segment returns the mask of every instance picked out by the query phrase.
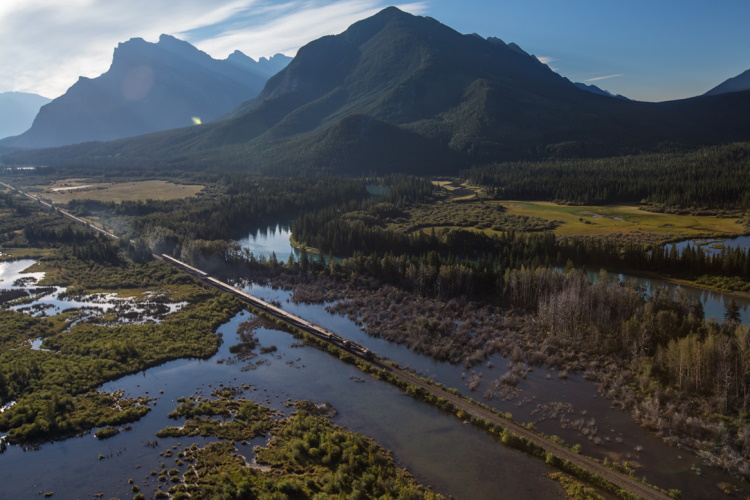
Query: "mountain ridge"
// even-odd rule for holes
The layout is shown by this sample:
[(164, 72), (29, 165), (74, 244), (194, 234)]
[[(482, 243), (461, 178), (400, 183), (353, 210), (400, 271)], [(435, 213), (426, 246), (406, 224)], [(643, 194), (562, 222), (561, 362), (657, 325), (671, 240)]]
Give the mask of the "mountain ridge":
[(257, 97), (240, 105), (224, 120), (189, 129), (181, 129), (137, 138), (23, 157), (56, 162), (126, 162), (190, 168), (237, 168), (267, 173), (323, 171), (340, 173), (393, 172), (396, 164), (405, 173), (453, 172), (473, 164), (555, 155), (569, 156), (618, 154), (663, 147), (685, 147), (744, 139), (750, 131), (750, 93), (737, 93), (658, 103), (647, 103), (613, 98), (580, 89), (516, 45), (474, 35), (463, 35), (431, 18), (414, 16), (392, 7), (356, 23), (340, 34), (323, 37), (302, 47), (287, 67), (269, 79)]
[(704, 94), (705, 96), (724, 94), (724, 93), (741, 91), (750, 90), (750, 69), (734, 77), (728, 79)]
[(0, 141), (1, 146), (34, 148), (58, 146), (93, 141), (111, 140), (185, 126), (193, 123), (193, 117), (205, 121), (216, 119), (259, 92), (274, 66), (283, 61), (284, 56), (273, 63), (259, 63), (246, 56), (237, 53), (229, 60), (217, 60), (188, 43), (169, 35), (161, 35), (158, 42), (151, 43), (137, 37), (118, 44), (113, 53), (112, 63), (106, 72), (95, 78), (81, 77), (66, 93), (44, 106), (39, 112), (30, 129), (18, 136)]

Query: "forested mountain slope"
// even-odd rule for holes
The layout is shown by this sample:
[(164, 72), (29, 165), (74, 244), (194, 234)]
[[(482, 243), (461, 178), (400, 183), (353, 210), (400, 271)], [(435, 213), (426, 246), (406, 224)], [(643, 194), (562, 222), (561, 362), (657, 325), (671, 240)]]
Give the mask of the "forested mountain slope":
[(50, 163), (143, 164), (193, 168), (231, 168), (279, 174), (314, 172), (357, 174), (372, 172), (453, 173), (468, 165), (527, 158), (613, 155), (667, 147), (687, 148), (746, 139), (750, 131), (750, 91), (661, 103), (645, 103), (611, 98), (581, 90), (530, 55), (499, 40), (461, 34), (431, 18), (410, 15), (392, 7), (353, 25), (341, 35), (323, 37), (301, 48), (292, 63), (269, 80), (259, 96), (236, 109), (229, 119), (205, 125), (103, 144), (34, 153), (16, 157), (27, 162)]

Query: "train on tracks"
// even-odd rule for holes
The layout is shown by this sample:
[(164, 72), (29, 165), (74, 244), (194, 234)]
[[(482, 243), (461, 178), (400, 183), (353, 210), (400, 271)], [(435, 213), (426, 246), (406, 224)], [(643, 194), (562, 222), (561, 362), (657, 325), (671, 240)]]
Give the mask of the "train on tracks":
[(160, 257), (178, 267), (207, 284), (233, 294), (254, 307), (293, 326), (344, 349), (358, 356), (371, 361), (375, 357), (371, 350), (324, 328), (285, 311), (280, 308), (251, 295), (211, 276), (204, 271), (163, 253)]

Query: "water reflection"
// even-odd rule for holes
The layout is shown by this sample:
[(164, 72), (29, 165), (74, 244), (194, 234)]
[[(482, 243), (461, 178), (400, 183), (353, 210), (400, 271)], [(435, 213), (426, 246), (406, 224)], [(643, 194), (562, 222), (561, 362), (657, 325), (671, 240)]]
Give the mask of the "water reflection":
[(665, 248), (668, 250), (674, 247), (680, 256), (688, 245), (695, 249), (702, 249), (705, 254), (709, 256), (713, 256), (720, 255), (723, 249), (740, 249), (747, 251), (750, 247), (750, 236), (741, 236), (732, 238), (719, 238), (699, 239), (687, 240), (672, 244), (665, 245)]
[[(700, 301), (703, 306), (706, 319), (713, 318), (720, 322), (724, 319), (727, 304), (733, 300), (740, 307), (742, 323), (750, 323), (750, 298), (746, 296), (729, 294), (712, 290), (703, 289), (679, 285), (661, 279), (636, 277), (624, 274), (614, 274), (609, 277), (633, 286), (642, 287), (647, 294), (651, 294), (658, 288), (665, 288), (673, 294), (680, 289), (684, 290), (687, 295)], [(599, 271), (588, 269), (587, 273), (591, 282), (596, 283), (601, 276)]]
[[(636, 277), (623, 274), (616, 274), (617, 278), (621, 281), (643, 287), (650, 294), (656, 287), (664, 287), (674, 292), (680, 288), (684, 288), (688, 295), (702, 301), (706, 317), (722, 321), (728, 303), (734, 300), (740, 308), (742, 323), (750, 323), (750, 298), (714, 291), (690, 287), (682, 287), (661, 279)], [(290, 242), (291, 232), (289, 224), (279, 223), (252, 232), (245, 238), (238, 241), (242, 247), (246, 248), (256, 256), (263, 256), (268, 259), (274, 251), (279, 261), (286, 261), (290, 254), (299, 255)], [(750, 248), (750, 236), (744, 236), (724, 241), (736, 243), (744, 248)], [(596, 282), (599, 276), (599, 270), (589, 270), (588, 274), (592, 282)], [(685, 246), (688, 242), (676, 244)]]
[(94, 316), (101, 316), (107, 313), (113, 313), (110, 319), (112, 323), (122, 324), (127, 323), (134, 324), (160, 321), (163, 316), (176, 312), (185, 306), (186, 302), (168, 302), (148, 293), (139, 299), (131, 297), (121, 297), (112, 293), (101, 293), (72, 296), (67, 294), (67, 288), (56, 286), (37, 286), (36, 283), (44, 277), (45, 272), (25, 272), (37, 261), (29, 259), (23, 259), (18, 261), (0, 262), (0, 290), (17, 290), (27, 293), (26, 297), (17, 302), (11, 301), (10, 309), (38, 317), (51, 316), (70, 310), (77, 310), (81, 312), (76, 321), (70, 325), (89, 319)]
[(291, 233), (290, 224), (286, 223), (280, 223), (264, 227), (253, 230), (246, 237), (236, 240), (241, 247), (249, 249), (256, 257), (263, 256), (269, 260), (274, 253), (277, 260), (283, 262), (287, 261), (290, 255), (298, 256), (298, 251), (294, 248), (290, 242)]

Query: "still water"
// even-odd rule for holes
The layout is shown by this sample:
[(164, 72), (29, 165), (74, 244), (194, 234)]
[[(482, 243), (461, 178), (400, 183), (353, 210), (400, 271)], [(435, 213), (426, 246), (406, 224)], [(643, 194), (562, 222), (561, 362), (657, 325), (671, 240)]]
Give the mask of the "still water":
[[(398, 463), (411, 471), (417, 479), (442, 493), (468, 499), (495, 499), (501, 491), (504, 498), (551, 498), (557, 495), (557, 486), (543, 475), (550, 471), (543, 462), (501, 445), (483, 433), (432, 407), (414, 400), (388, 384), (369, 378), (363, 379), (359, 370), (311, 347), (293, 347), (298, 344), (290, 334), (262, 328), (256, 335), (263, 346), (276, 345), (277, 352), (255, 358), (250, 362), (265, 361), (254, 369), (243, 371), (244, 363), (217, 362), (231, 358), (229, 347), (238, 341), (236, 333), (237, 325), (251, 316), (242, 312), (219, 329), (225, 341), (216, 355), (208, 360), (179, 360), (103, 385), (104, 392), (123, 389), (131, 396), (157, 397), (154, 409), (130, 430), (101, 442), (91, 435), (43, 445), (39, 451), (25, 451), (12, 446), (0, 458), (4, 478), (14, 478), (2, 485), (1, 498), (29, 498), (41, 492), (55, 492), (55, 498), (91, 497), (101, 491), (107, 499), (112, 496), (132, 497), (130, 478), (145, 492), (154, 490), (158, 482), (149, 472), (161, 470), (163, 462), (169, 468), (175, 467), (174, 459), (159, 457), (160, 453), (180, 443), (180, 449), (194, 442), (205, 444), (204, 438), (156, 438), (155, 433), (162, 428), (177, 424), (166, 415), (177, 406), (177, 398), (197, 393), (207, 396), (220, 384), (237, 386), (251, 385), (243, 396), (283, 411), (286, 400), (304, 399), (330, 402), (339, 412), (335, 423), (371, 437), (393, 452)], [(242, 453), (251, 458), (251, 447), (240, 447)], [(156, 449), (145, 445), (151, 440), (159, 441)]]
[(268, 260), (274, 252), (279, 262), (286, 262), (291, 254), (298, 255), (297, 250), (290, 244), (291, 231), (289, 223), (276, 223), (278, 224), (252, 230), (243, 238), (237, 240), (240, 246), (249, 250), (257, 257), (262, 255)]
[[(536, 366), (518, 386), (520, 393), (511, 399), (494, 398), (490, 400), (483, 397), (488, 386), (507, 371), (509, 361), (498, 354), (490, 358), (491, 368), (486, 363), (466, 371), (463, 366), (438, 361), (382, 339), (367, 336), (360, 327), (347, 318), (326, 312), (326, 304), (296, 304), (290, 300), (291, 292), (253, 284), (245, 284), (242, 289), (266, 300), (278, 301), (283, 309), (307, 319), (373, 350), (380, 356), (388, 357), (424, 376), (429, 377), (449, 387), (457, 388), (464, 394), (503, 411), (510, 412), (516, 420), (523, 423), (532, 422), (543, 432), (561, 437), (569, 444), (581, 443), (584, 453), (597, 457), (629, 462), (644, 467), (635, 473), (639, 476), (645, 476), (652, 482), (666, 489), (675, 488), (683, 491), (683, 498), (711, 498), (718, 491), (715, 485), (720, 481), (733, 482), (725, 473), (703, 467), (694, 455), (669, 446), (634, 422), (628, 413), (612, 408), (610, 402), (598, 395), (595, 384), (578, 376), (569, 376), (565, 379), (559, 378), (557, 372)], [(557, 418), (545, 418), (536, 411), (539, 406), (550, 404), (571, 405), (574, 412), (567, 416), (572, 419), (595, 420), (596, 434), (603, 442), (596, 444), (573, 429), (563, 428)], [(473, 393), (469, 388), (469, 371), (483, 380)], [(696, 474), (692, 467), (702, 468), (701, 475)], [(436, 438), (428, 436), (424, 438), (430, 440)]]
[[(508, 360), (496, 354), (490, 360), (492, 368), (487, 364), (468, 370), (483, 380), (475, 392), (470, 392), (468, 380), (471, 374), (461, 366), (450, 365), (416, 353), (405, 347), (367, 336), (361, 329), (347, 318), (330, 314), (325, 310), (326, 304), (296, 304), (291, 301), (289, 292), (246, 283), (245, 290), (265, 299), (279, 301), (284, 309), (319, 324), (406, 366), (449, 387), (453, 387), (500, 410), (512, 413), (515, 419), (522, 422), (534, 422), (541, 431), (559, 436), (569, 443), (580, 443), (585, 453), (598, 457), (630, 462), (644, 467), (635, 473), (646, 476), (649, 480), (666, 489), (675, 488), (682, 490), (685, 498), (708, 498), (717, 494), (716, 484), (722, 481), (733, 482), (726, 474), (701, 466), (700, 460), (688, 452), (670, 447), (653, 434), (644, 430), (625, 412), (611, 408), (610, 401), (598, 396), (595, 384), (577, 375), (561, 379), (556, 372), (537, 367), (519, 384), (520, 394), (507, 401), (497, 398), (490, 400), (482, 398), (491, 382), (507, 372)], [(570, 419), (594, 420), (600, 442), (596, 444), (573, 429), (562, 427), (558, 418), (544, 418), (538, 410), (540, 406), (551, 404), (571, 405), (573, 409)], [(749, 300), (721, 293), (685, 287), (685, 291), (703, 303), (707, 317), (715, 317), (719, 322), (723, 318), (725, 303), (735, 298), (742, 311), (743, 322), (749, 322)], [(641, 285), (649, 292), (660, 286), (675, 291), (679, 286), (660, 280), (618, 275), (617, 279)], [(287, 241), (290, 235), (288, 231), (272, 235), (275, 240)], [(599, 278), (599, 272), (589, 271), (592, 282)], [(261, 247), (251, 247), (255, 254), (260, 255)], [(701, 468), (700, 476), (696, 473), (695, 468)]]
[[(486, 434), (405, 395), (387, 384), (362, 376), (360, 371), (310, 347), (292, 347), (295, 342), (287, 333), (263, 329), (257, 335), (264, 346), (276, 345), (279, 351), (259, 357), (266, 361), (252, 370), (243, 370), (242, 363), (218, 363), (230, 357), (228, 349), (237, 339), (236, 326), (250, 315), (244, 312), (219, 329), (225, 340), (218, 354), (208, 360), (178, 360), (104, 385), (102, 390), (124, 389), (130, 397), (145, 395), (157, 398), (155, 408), (129, 431), (102, 442), (90, 435), (42, 445), (41, 450), (25, 451), (12, 446), (0, 458), (3, 475), (15, 479), (2, 485), (1, 498), (25, 498), (49, 491), (64, 499), (97, 495), (131, 497), (130, 478), (149, 496), (158, 484), (149, 472), (175, 466), (173, 460), (157, 456), (173, 446), (207, 442), (201, 438), (159, 439), (156, 449), (145, 446), (159, 429), (176, 423), (166, 418), (179, 397), (200, 393), (206, 397), (218, 384), (251, 386), (244, 396), (282, 411), (285, 400), (305, 399), (330, 402), (340, 411), (334, 422), (371, 437), (393, 452), (397, 462), (437, 491), (461, 498), (550, 498), (559, 494), (556, 486), (543, 475), (550, 471), (543, 462), (498, 444)], [(472, 369), (483, 381), (474, 393), (469, 390), (465, 368), (437, 361), (381, 339), (369, 337), (350, 319), (327, 313), (324, 304), (293, 304), (287, 292), (246, 283), (245, 289), (268, 300), (278, 300), (283, 308), (341, 334), (424, 375), (511, 414), (520, 422), (534, 422), (542, 432), (559, 435), (569, 443), (581, 443), (586, 454), (628, 461), (645, 467), (636, 472), (662, 487), (682, 489), (684, 498), (707, 498), (717, 496), (716, 482), (730, 480), (723, 474), (704, 467), (700, 476), (690, 470), (701, 463), (687, 452), (671, 448), (633, 422), (628, 414), (611, 408), (609, 402), (598, 396), (594, 384), (574, 375), (562, 380), (556, 372), (536, 367), (519, 385), (520, 392), (515, 398), (484, 400), (482, 396), (490, 382), (506, 372), (507, 360), (495, 355), (491, 364)], [(276, 225), (250, 234), (239, 242), (255, 254), (269, 257), (273, 251), (279, 260), (286, 260), (293, 251), (288, 226)], [(572, 429), (563, 428), (556, 418), (543, 418), (535, 411), (540, 404), (569, 404), (574, 417), (594, 420), (602, 442), (597, 445)], [(708, 315), (723, 316), (724, 296), (697, 290)], [(0, 266), (0, 287), (22, 277), (23, 263)], [(660, 286), (659, 280), (641, 280), (645, 286)], [(251, 447), (240, 447), (241, 452), (251, 457)], [(748, 303), (739, 301), (746, 319)], [(251, 444), (262, 444), (262, 438)]]
[[(257, 229), (238, 241), (241, 246), (251, 251), (256, 256), (270, 257), (271, 252), (275, 252), (278, 260), (285, 261), (295, 250), (290, 242), (291, 232), (290, 225), (281, 223), (262, 229)], [(703, 305), (706, 318), (715, 318), (718, 322), (723, 319), (726, 306), (731, 300), (735, 300), (740, 308), (743, 323), (750, 323), (750, 297), (730, 294), (690, 287), (683, 287), (689, 296), (697, 298)], [(641, 278), (622, 274), (617, 275), (620, 281), (642, 286), (650, 293), (659, 286), (675, 292), (681, 286), (658, 279)], [(750, 236), (724, 240), (724, 245), (745, 248), (750, 248)], [(595, 282), (599, 276), (598, 270), (590, 270), (588, 273), (591, 280)], [(678, 247), (687, 244), (688, 242), (677, 243)]]
[(723, 249), (740, 249), (746, 251), (750, 248), (750, 236), (746, 235), (732, 238), (717, 238), (705, 239), (687, 240), (672, 244), (665, 245), (665, 249), (675, 248), (680, 256), (683, 250), (689, 245), (694, 249), (701, 249), (707, 255), (711, 256), (720, 255)]

